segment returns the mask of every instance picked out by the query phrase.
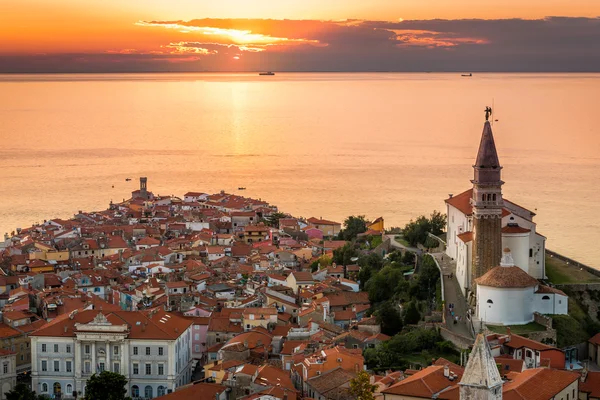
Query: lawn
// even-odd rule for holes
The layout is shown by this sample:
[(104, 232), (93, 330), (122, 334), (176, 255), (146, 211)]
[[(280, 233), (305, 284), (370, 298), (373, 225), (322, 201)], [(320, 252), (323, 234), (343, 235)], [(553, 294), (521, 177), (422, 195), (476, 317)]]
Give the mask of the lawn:
[(395, 241), (406, 247), (411, 247), (411, 246), (402, 236), (398, 235), (394, 237)]
[(529, 333), (534, 332), (542, 331), (546, 330), (544, 326), (534, 322), (524, 325), (499, 326), (486, 325), (488, 329), (494, 332), (503, 334), (506, 333), (506, 329), (510, 328), (512, 333), (520, 335), (525, 335)]
[(554, 257), (546, 256), (546, 274), (550, 282), (557, 284), (588, 283), (596, 283), (600, 282), (600, 277), (597, 276), (590, 273), (586, 270), (576, 266), (568, 264)]

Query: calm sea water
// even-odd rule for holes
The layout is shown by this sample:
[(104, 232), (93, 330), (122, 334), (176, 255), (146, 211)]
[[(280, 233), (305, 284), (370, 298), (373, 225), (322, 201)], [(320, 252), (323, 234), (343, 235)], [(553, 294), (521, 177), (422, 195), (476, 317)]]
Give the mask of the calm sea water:
[(120, 201), (136, 188), (138, 176), (147, 176), (153, 193), (181, 195), (187, 191), (237, 191), (237, 187), (246, 186), (245, 195), (265, 199), (298, 216), (314, 216), (342, 221), (346, 215), (363, 214), (370, 218), (384, 216), (387, 226), (404, 224), (412, 218), (435, 209), (445, 210), (444, 198), (468, 189), (487, 104), (495, 107), (494, 133), (503, 169), (505, 197), (536, 212), (539, 232), (548, 237), (547, 247), (600, 268), (600, 222), (600, 131), (594, 118), (600, 86), (600, 74), (477, 74), (468, 79), (456, 74), (280, 74), (265, 78), (254, 74), (24, 75), (0, 75), (0, 234), (53, 217), (69, 217), (79, 210), (105, 209), (110, 200)]

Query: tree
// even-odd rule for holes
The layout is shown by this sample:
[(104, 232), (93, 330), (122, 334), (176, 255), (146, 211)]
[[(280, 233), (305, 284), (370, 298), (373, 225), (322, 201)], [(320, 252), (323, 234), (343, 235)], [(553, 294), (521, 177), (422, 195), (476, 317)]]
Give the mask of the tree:
[(344, 228), (338, 235), (340, 239), (345, 240), (352, 240), (356, 238), (358, 234), (363, 233), (367, 230), (367, 223), (364, 215), (357, 216), (348, 216), (344, 222)]
[(444, 232), (446, 225), (447, 219), (445, 214), (442, 214), (438, 211), (433, 211), (429, 219), (430, 225), (430, 233), (437, 236)]
[(413, 324), (417, 324), (420, 320), (421, 316), (418, 310), (414, 301), (411, 301), (408, 305), (404, 314), (404, 323), (408, 325)]
[(275, 212), (265, 217), (263, 220), (266, 225), (272, 227), (279, 227), (279, 219), (288, 217), (285, 213)]
[(125, 387), (127, 383), (127, 379), (122, 375), (108, 371), (103, 371), (99, 374), (93, 374), (87, 382), (85, 398), (87, 400), (131, 400), (130, 398), (125, 396), (127, 391)]
[(37, 395), (35, 391), (33, 391), (26, 385), (22, 383), (18, 383), (14, 389), (10, 391), (5, 394), (7, 400), (42, 400), (48, 397), (41, 395)]
[(342, 266), (350, 265), (354, 262), (351, 260), (359, 255), (353, 243), (350, 242), (341, 247), (333, 250), (333, 262), (339, 265), (344, 265)]
[(365, 371), (360, 371), (355, 375), (357, 376), (350, 381), (350, 393), (358, 400), (374, 400), (374, 393), (377, 386), (370, 384), (370, 375)]
[(402, 319), (399, 311), (393, 301), (386, 301), (380, 305), (375, 314), (378, 322), (381, 326), (381, 331), (387, 335), (392, 336), (398, 333), (402, 330)]

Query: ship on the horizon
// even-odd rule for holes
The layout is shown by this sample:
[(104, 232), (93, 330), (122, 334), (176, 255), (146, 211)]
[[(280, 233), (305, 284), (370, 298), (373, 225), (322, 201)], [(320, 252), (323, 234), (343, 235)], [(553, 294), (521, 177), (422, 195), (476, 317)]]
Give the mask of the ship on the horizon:
[(470, 74), (463, 74), (460, 76), (465, 77), (472, 77), (472, 73), (468, 73)]
[(266, 72), (260, 72), (259, 75), (264, 76), (270, 76), (275, 75), (275, 73), (270, 71)]

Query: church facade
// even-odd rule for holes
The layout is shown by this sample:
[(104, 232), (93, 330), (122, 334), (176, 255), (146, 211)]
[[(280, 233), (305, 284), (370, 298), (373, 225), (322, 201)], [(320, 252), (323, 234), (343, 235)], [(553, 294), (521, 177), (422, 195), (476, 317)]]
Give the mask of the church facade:
[(450, 195), (445, 201), (447, 209), (447, 241), (446, 254), (457, 262), (456, 277), (464, 295), (471, 299), (476, 295), (477, 279), (500, 264), (503, 248), (510, 248), (516, 265), (536, 280), (545, 278), (545, 237), (536, 231), (536, 225), (533, 220), (535, 213), (504, 198), (502, 194), (501, 166), (497, 152), (490, 123), (486, 120), (474, 167), (474, 174), (471, 188), (455, 196)]

